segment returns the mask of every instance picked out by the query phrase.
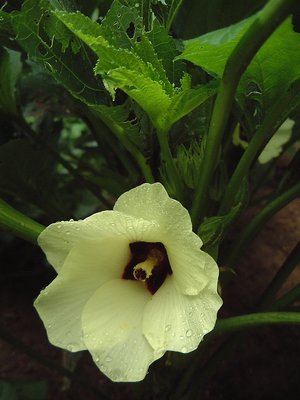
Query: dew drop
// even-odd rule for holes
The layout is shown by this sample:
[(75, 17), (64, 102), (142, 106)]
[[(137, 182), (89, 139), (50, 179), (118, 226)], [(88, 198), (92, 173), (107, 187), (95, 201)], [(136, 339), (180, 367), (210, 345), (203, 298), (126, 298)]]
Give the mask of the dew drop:
[(112, 358), (110, 357), (106, 357), (105, 360), (107, 362), (111, 362), (112, 360)]
[(66, 235), (70, 235), (70, 232), (68, 231), (66, 231)]
[(166, 325), (165, 330), (165, 332), (169, 332), (171, 328), (171, 325)]
[(74, 222), (74, 219), (70, 219), (69, 222)]
[(186, 353), (187, 352), (187, 348), (186, 347), (182, 347), (181, 352)]
[(75, 229), (78, 231), (80, 230), (80, 227), (78, 226), (77, 225)]
[(180, 336), (180, 340), (183, 340), (185, 338), (182, 336)]
[(73, 351), (73, 346), (74, 345), (70, 344), (68, 345), (67, 346), (67, 350), (69, 351)]
[(192, 330), (190, 329), (189, 328), (186, 332), (186, 336), (189, 337), (191, 337), (193, 334)]
[(60, 223), (58, 226), (57, 224), (57, 229), (61, 229), (62, 227), (62, 225)]

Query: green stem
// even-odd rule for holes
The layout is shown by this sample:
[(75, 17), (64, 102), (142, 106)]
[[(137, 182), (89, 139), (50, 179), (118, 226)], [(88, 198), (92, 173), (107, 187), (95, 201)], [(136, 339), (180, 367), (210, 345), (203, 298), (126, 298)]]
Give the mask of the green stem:
[(296, 0), (271, 0), (267, 4), (259, 13), (254, 21), (234, 49), (227, 61), (212, 114), (203, 161), (203, 167), (201, 176), (196, 191), (191, 213), (192, 220), (195, 228), (197, 228), (205, 213), (205, 209), (209, 188), (215, 169), (220, 149), (220, 145), (226, 128), (237, 86), (243, 73), (256, 53), (265, 41), (280, 24), (289, 14), (292, 7)]
[(227, 186), (225, 194), (221, 205), (219, 211), (220, 214), (225, 214), (229, 211), (233, 204), (235, 195), (237, 192), (244, 177), (248, 175), (249, 170), (252, 164), (258, 155), (278, 129), (294, 109), (298, 107), (300, 99), (299, 90), (299, 82), (294, 83), (286, 93), (278, 99), (278, 100), (268, 112), (261, 126), (255, 134), (249, 144), (238, 164)]
[(254, 217), (243, 231), (238, 240), (233, 244), (233, 248), (229, 251), (229, 255), (225, 263), (227, 267), (233, 268), (246, 247), (261, 229), (264, 224), (276, 213), (285, 206), (300, 195), (300, 182), (291, 188), (286, 191), (277, 197), (269, 203)]
[(168, 33), (171, 28), (172, 24), (183, 2), (183, 0), (173, 0), (169, 10), (167, 19), (166, 24), (166, 29)]
[[(271, 302), (274, 298), (276, 294), (293, 271), (300, 262), (300, 241), (298, 243), (290, 254), (286, 259), (284, 263), (273, 279), (270, 284), (261, 297), (259, 304), (259, 309), (263, 309), (267, 307)], [(276, 308), (277, 310), (277, 305)]]
[(217, 321), (215, 328), (211, 333), (211, 336), (214, 336), (227, 333), (230, 333), (255, 327), (259, 326), (268, 325), (296, 324), (300, 324), (300, 314), (296, 312), (262, 312), (260, 313), (255, 313), (238, 316), (231, 317), (223, 319)]
[(30, 242), (37, 244), (37, 238), (41, 232), (46, 228), (37, 222), (26, 216), (9, 205), (4, 200), (0, 199), (0, 227), (11, 232), (17, 236)]
[(182, 203), (184, 198), (184, 189), (182, 180), (180, 178), (179, 172), (175, 164), (174, 158), (173, 158), (168, 141), (168, 132), (162, 131), (158, 131), (157, 134), (161, 152), (163, 162), (165, 163), (168, 179), (168, 184), (173, 187), (173, 189), (176, 194), (176, 198)]
[[(205, 337), (205, 341), (199, 348), (200, 355), (202, 355), (203, 351), (201, 347), (217, 336), (222, 334), (226, 334), (245, 330), (251, 328), (268, 325), (300, 324), (300, 313), (294, 312), (267, 312), (263, 313), (256, 313), (222, 319), (217, 321), (215, 328), (212, 332)], [(211, 375), (215, 371), (220, 360), (220, 351), (224, 357), (232, 348), (232, 344), (234, 343), (235, 335), (234, 337), (228, 342), (210, 358), (206, 365), (202, 366), (203, 362), (202, 357), (197, 357), (194, 363), (186, 371), (182, 376), (176, 389), (174, 400), (189, 399), (193, 399), (197, 398), (196, 393), (205, 383)], [(195, 382), (195, 383), (190, 390), (191, 382)], [(185, 397), (185, 395), (189, 389), (188, 396)], [(198, 378), (200, 374), (201, 379)]]

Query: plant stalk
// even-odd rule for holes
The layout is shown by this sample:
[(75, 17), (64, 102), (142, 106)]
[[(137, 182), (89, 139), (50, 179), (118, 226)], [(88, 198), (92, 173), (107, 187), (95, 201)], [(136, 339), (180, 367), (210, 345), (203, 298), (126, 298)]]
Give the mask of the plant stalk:
[(203, 170), (196, 189), (194, 201), (191, 212), (192, 221), (196, 230), (205, 213), (210, 183), (211, 183), (220, 151), (220, 146), (227, 124), (236, 90), (241, 77), (256, 53), (263, 44), (272, 33), (289, 14), (296, 0), (270, 0), (257, 16), (234, 49), (227, 61), (214, 106), (211, 119), (203, 162)]
[(39, 235), (45, 228), (45, 227), (32, 219), (26, 216), (12, 207), (7, 203), (4, 200), (0, 199), (0, 227), (11, 232), (17, 236), (30, 242), (37, 245), (37, 239)]

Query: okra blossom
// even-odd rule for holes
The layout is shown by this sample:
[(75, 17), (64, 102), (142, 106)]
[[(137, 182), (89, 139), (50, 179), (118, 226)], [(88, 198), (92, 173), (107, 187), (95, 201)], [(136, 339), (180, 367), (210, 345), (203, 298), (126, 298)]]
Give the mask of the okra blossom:
[(38, 241), (50, 264), (55, 268), (57, 275), (53, 282), (40, 293), (34, 304), (45, 325), (50, 343), (72, 351), (88, 350), (101, 371), (113, 381), (138, 381), (144, 378), (151, 363), (161, 357), (168, 350), (187, 353), (196, 349), (205, 334), (212, 330), (215, 324), (217, 312), (222, 303), (217, 291), (218, 267), (213, 258), (201, 250), (202, 242), (192, 230), (191, 220), (187, 210), (177, 201), (170, 198), (161, 183), (140, 185), (120, 196), (112, 211), (98, 212), (83, 220), (59, 222), (50, 225), (39, 236)]

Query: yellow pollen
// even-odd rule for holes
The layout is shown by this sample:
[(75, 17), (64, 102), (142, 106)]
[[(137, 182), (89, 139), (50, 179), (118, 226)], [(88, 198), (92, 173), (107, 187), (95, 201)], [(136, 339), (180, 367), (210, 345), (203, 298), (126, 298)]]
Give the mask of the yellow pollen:
[(152, 274), (152, 272), (154, 268), (157, 264), (157, 259), (153, 258), (147, 258), (145, 261), (138, 264), (134, 267), (133, 271), (133, 275), (136, 280), (142, 281), (146, 281)]

